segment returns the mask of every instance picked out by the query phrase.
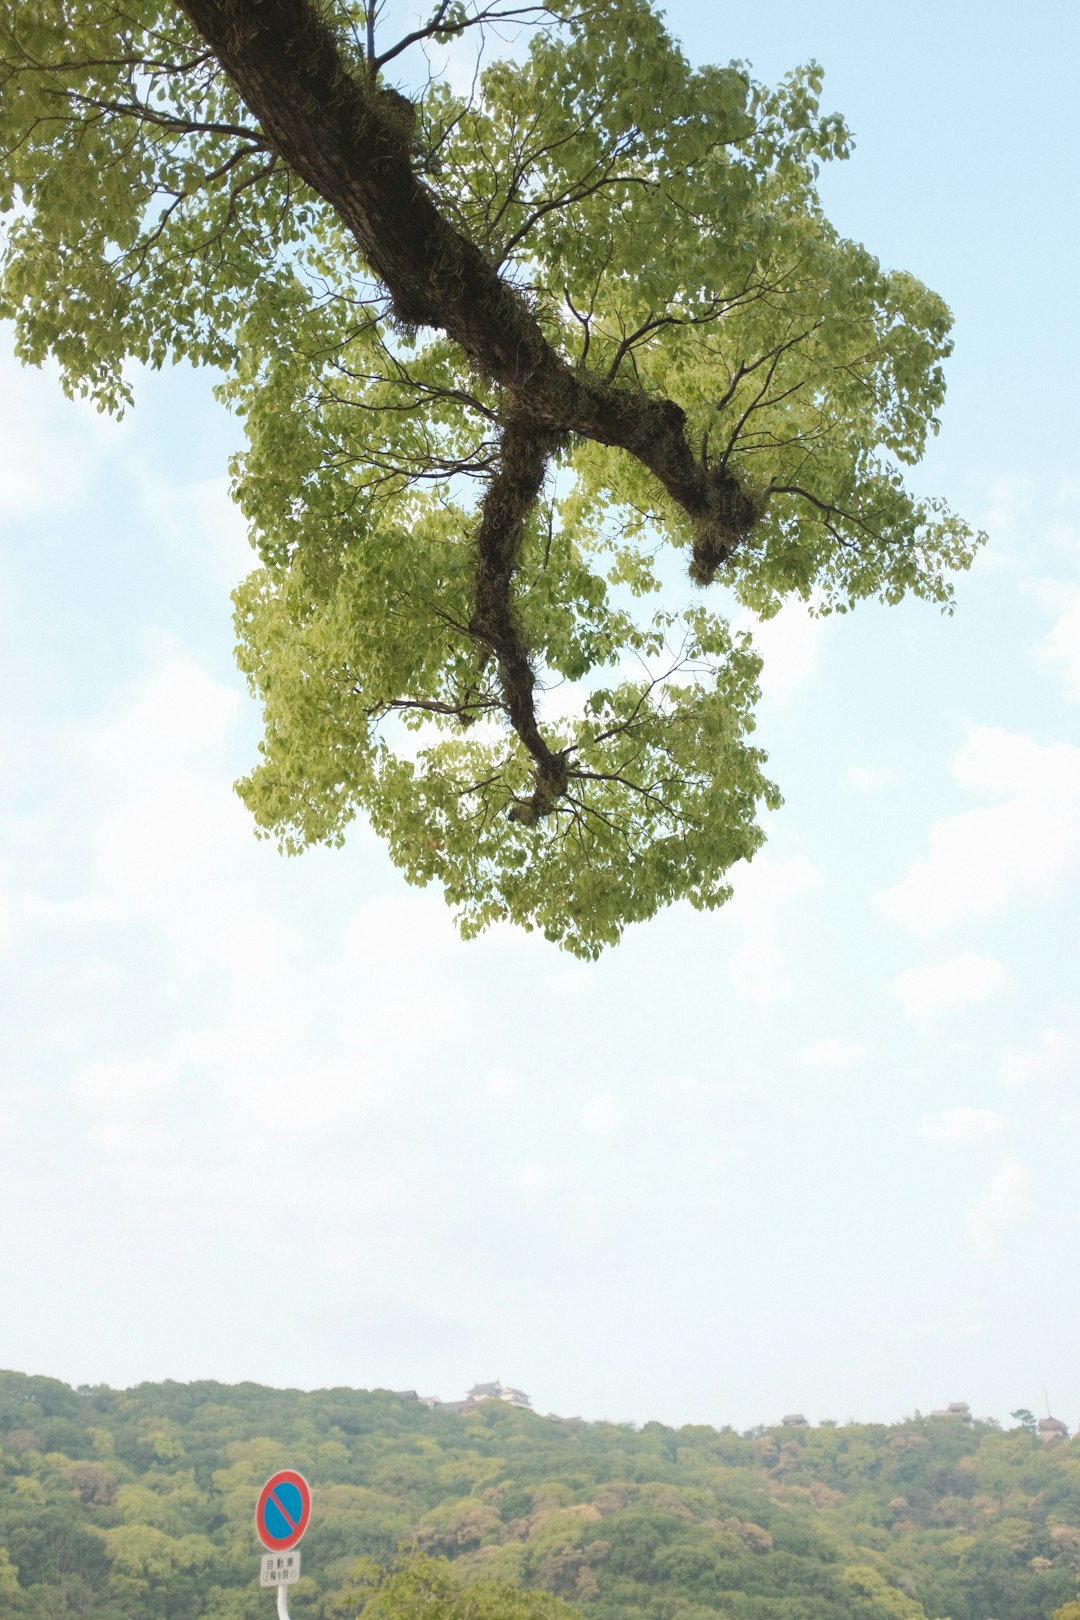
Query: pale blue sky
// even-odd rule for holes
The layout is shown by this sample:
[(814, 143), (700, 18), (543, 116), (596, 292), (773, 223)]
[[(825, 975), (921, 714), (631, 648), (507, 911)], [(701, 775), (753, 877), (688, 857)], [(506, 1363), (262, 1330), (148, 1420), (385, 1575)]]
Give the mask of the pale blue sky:
[(477, 1379), (501, 1378), (529, 1391), (540, 1410), (621, 1419), (753, 1424), (800, 1408), (811, 1417), (890, 1419), (959, 1398), (1001, 1418), (1022, 1404), (1080, 1424), (1077, 1145), (1080, 1122), (1080, 992), (1076, 931), (1080, 845), (1080, 473), (1076, 458), (1077, 10), (1072, 4), (789, 4), (667, 7), (670, 26), (696, 60), (746, 58), (763, 79), (813, 55), (858, 137), (855, 158), (822, 182), (835, 222), (943, 292), (958, 318), (943, 430), (918, 478), (992, 535), (950, 622), (914, 603), (821, 625), (794, 611), (768, 627), (761, 737), (787, 801), (730, 908), (706, 919), (680, 908), (637, 930), (594, 967), (521, 935), (461, 944), (438, 895), (408, 890), (362, 826), (345, 849), (286, 862), (255, 838), (230, 784), (252, 761), (259, 721), (231, 663), (230, 586), (247, 568), (242, 526), (227, 502), (225, 462), (239, 435), (211, 400), (208, 375), (147, 376), (119, 427), (0, 358), (0, 655), (4, 688), (0, 916), (6, 1044), (0, 1106), (0, 1364), (86, 1383), (209, 1376), (286, 1384), (415, 1387), (453, 1399)]

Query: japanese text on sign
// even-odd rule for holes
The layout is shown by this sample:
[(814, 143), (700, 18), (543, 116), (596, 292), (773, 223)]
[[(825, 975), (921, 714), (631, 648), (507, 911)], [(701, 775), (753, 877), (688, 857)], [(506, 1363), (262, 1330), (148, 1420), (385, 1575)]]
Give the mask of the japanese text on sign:
[(296, 1550), (280, 1553), (266, 1553), (261, 1560), (260, 1585), (264, 1587), (294, 1584), (300, 1577), (300, 1551)]

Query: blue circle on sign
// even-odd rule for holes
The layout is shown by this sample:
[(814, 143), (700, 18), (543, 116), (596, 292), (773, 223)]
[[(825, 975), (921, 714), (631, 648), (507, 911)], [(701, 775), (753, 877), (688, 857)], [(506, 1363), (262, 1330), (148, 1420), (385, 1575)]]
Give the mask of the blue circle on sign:
[(286, 1551), (296, 1545), (303, 1535), (309, 1522), (311, 1507), (310, 1489), (304, 1477), (293, 1470), (286, 1469), (273, 1474), (263, 1487), (256, 1508), (256, 1527), (260, 1538), (267, 1549), (274, 1552)]
[(303, 1515), (303, 1500), (298, 1486), (291, 1481), (278, 1482), (266, 1502), (263, 1514), (266, 1531), (275, 1540), (285, 1540), (295, 1531)]

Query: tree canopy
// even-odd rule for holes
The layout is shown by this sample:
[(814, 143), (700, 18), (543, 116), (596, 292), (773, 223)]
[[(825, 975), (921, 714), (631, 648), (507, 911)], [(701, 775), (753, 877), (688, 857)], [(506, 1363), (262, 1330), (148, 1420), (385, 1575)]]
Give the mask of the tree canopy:
[[(946, 608), (979, 539), (941, 503), (908, 492), (901, 471), (920, 460), (943, 398), (950, 315), (941, 298), (833, 230), (816, 194), (819, 165), (850, 152), (843, 120), (820, 112), (821, 69), (810, 63), (770, 90), (736, 66), (693, 68), (645, 0), (560, 0), (537, 6), (444, 0), (414, 29), (350, 0), (5, 0), (0, 7), (0, 204), (7, 218), (0, 304), (24, 361), (56, 357), (66, 385), (116, 412), (131, 400), (127, 362), (208, 364), (248, 438), (232, 472), (262, 564), (236, 593), (239, 662), (266, 713), (260, 763), (238, 787), (259, 828), (288, 851), (341, 840), (351, 818), (365, 814), (410, 882), (441, 884), (466, 936), (506, 918), (592, 957), (635, 921), (680, 898), (710, 909), (729, 897), (728, 872), (762, 845), (761, 811), (780, 803), (753, 735), (760, 663), (749, 634), (731, 627), (740, 608), (768, 619), (792, 596), (823, 614), (913, 594)], [(483, 67), (465, 94), (430, 66), (452, 40), (480, 38), (502, 20), (528, 29), (527, 53)], [(422, 59), (430, 59), (426, 86), (405, 95), (389, 81)], [(680, 591), (674, 561), (701, 590)]]
[(203, 1381), (73, 1389), (52, 1379), (0, 1371), (0, 1610), (6, 1620), (267, 1620), (274, 1598), (259, 1586), (254, 1510), (263, 1481), (278, 1467), (299, 1467), (312, 1486), (313, 1510), (289, 1610), (301, 1620), (658, 1620), (1080, 1620), (1080, 1438), (1045, 1443), (1024, 1428), (915, 1416), (900, 1423), (757, 1427), (741, 1435), (704, 1424), (635, 1426), (537, 1415), (492, 1398), (467, 1411), (429, 1409), (411, 1393), (340, 1388), (307, 1392)]

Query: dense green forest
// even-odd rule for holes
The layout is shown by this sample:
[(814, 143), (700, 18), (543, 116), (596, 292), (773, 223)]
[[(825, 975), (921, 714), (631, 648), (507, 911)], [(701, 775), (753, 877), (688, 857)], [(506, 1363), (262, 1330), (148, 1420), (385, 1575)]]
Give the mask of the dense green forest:
[(464, 1414), (429, 1409), (409, 1395), (341, 1389), (307, 1392), (208, 1382), (72, 1389), (53, 1379), (0, 1372), (0, 1615), (9, 1620), (273, 1620), (275, 1596), (257, 1585), (259, 1551), (252, 1520), (259, 1486), (279, 1466), (299, 1468), (313, 1485), (314, 1515), (302, 1547), (303, 1575), (288, 1599), (294, 1620), (454, 1615), (453, 1594), (469, 1583), (464, 1615), (546, 1620), (573, 1609), (592, 1620), (1045, 1620), (1077, 1598), (1080, 1563), (1080, 1439), (1044, 1445), (1028, 1427), (917, 1418), (897, 1424), (773, 1428), (742, 1434), (705, 1426), (623, 1425), (546, 1418), (493, 1399)]

